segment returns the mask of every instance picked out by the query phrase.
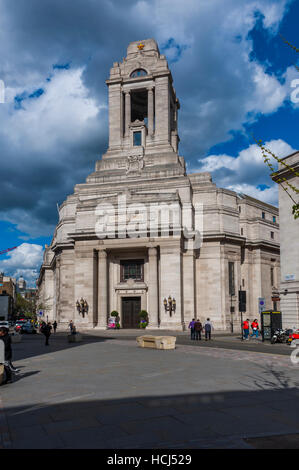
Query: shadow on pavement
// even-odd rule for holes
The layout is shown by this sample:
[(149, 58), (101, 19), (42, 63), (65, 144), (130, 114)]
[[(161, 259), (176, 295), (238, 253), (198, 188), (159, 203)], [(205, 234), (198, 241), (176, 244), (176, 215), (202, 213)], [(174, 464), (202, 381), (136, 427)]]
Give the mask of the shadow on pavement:
[(272, 344), (268, 341), (263, 342), (261, 336), (257, 339), (251, 338), (247, 341), (242, 339), (240, 333), (222, 332), (218, 331), (212, 334), (212, 341), (206, 341), (203, 333), (201, 341), (195, 340), (191, 340), (189, 331), (153, 330), (148, 329), (144, 330), (130, 330), (122, 329), (118, 331), (110, 330), (101, 333), (102, 337), (117, 340), (119, 339), (135, 341), (137, 336), (145, 335), (164, 336), (177, 336), (176, 345), (191, 345), (195, 347), (214, 348), (245, 351), (252, 352), (257, 352), (277, 355), (290, 355), (290, 346), (286, 344)]
[(22, 339), (20, 343), (12, 343), (13, 357), (13, 361), (15, 361), (29, 358), (68, 349), (75, 348), (88, 344), (102, 342), (109, 340), (113, 340), (113, 338), (107, 337), (103, 337), (86, 333), (82, 333), (82, 342), (70, 343), (68, 342), (67, 333), (58, 333), (50, 335), (49, 346), (45, 346), (45, 338), (43, 334), (29, 335), (22, 335)]
[[(262, 445), (266, 448), (299, 448), (299, 424), (298, 420), (299, 410), (299, 391), (295, 388), (281, 388), (283, 389), (252, 391), (148, 396), (106, 400), (74, 401), (69, 400), (62, 403), (42, 403), (19, 407), (10, 407), (5, 409), (9, 439), (5, 447), (35, 449), (39, 448), (64, 449), (161, 449), (244, 448), (256, 448), (262, 444), (259, 439), (264, 438)], [(292, 440), (288, 440), (287, 435), (292, 435)]]

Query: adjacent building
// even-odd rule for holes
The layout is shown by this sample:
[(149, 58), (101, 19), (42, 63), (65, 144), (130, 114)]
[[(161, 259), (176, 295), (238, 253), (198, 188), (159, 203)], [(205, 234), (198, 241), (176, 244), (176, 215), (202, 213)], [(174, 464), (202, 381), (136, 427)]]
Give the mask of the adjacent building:
[(187, 173), (184, 159), (179, 153), (178, 117), (180, 106), (166, 58), (160, 54), (157, 44), (153, 39), (129, 44), (126, 57), (122, 61), (114, 63), (107, 81), (109, 100), (109, 149), (95, 165), (95, 170), (83, 184), (78, 184), (59, 209), (59, 220), (51, 245), (46, 248), (38, 282), (39, 302), (46, 304), (47, 318), (65, 327), (72, 318), (79, 327), (106, 328), (111, 310), (117, 310), (122, 328), (134, 328), (138, 326), (138, 313), (142, 310), (148, 311), (150, 328), (181, 330), (186, 328), (193, 317), (204, 319), (210, 317), (216, 329), (227, 330), (240, 327), (238, 290), (246, 291), (246, 310), (250, 318), (258, 317), (258, 298), (265, 298), (267, 308), (272, 308), (277, 301), (280, 273), (279, 250), (279, 224), (278, 209), (248, 196), (217, 187), (209, 173)]
[(7, 321), (12, 319), (13, 311), (14, 304), (16, 299), (16, 281), (14, 278), (4, 275), (4, 273), (0, 273), (0, 321)]
[(284, 328), (299, 328), (299, 218), (295, 219), (292, 211), (292, 207), (295, 203), (299, 204), (299, 196), (285, 183), (288, 182), (295, 188), (299, 189), (299, 152), (296, 152), (282, 159), (279, 165), (279, 170), (273, 178), (275, 181), (279, 180), (282, 182), (279, 186), (279, 206), (281, 226), (280, 231), (281, 253), (281, 269), (280, 290), (281, 308)]
[(21, 276), (18, 280), (16, 284), (16, 289), (17, 293), (21, 295), (24, 299), (25, 297), (27, 286), (25, 279)]

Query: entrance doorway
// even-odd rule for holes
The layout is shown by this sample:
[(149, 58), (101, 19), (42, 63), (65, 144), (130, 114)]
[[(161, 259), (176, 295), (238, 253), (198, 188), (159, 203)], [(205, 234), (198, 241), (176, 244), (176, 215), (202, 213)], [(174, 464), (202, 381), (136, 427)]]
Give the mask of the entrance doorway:
[(141, 310), (141, 297), (131, 297), (127, 298), (122, 298), (122, 324), (123, 328), (131, 329), (138, 328), (139, 322), (139, 314)]

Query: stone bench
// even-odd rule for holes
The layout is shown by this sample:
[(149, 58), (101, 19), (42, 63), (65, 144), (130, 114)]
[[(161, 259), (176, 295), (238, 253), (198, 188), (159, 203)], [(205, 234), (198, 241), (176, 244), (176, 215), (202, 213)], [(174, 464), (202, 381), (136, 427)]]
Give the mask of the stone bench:
[(68, 340), (69, 343), (76, 342), (81, 342), (82, 340), (82, 335), (79, 333), (75, 333), (77, 334), (71, 334), (67, 336)]
[(146, 348), (152, 348), (162, 350), (171, 349), (175, 349), (176, 339), (176, 337), (172, 336), (157, 336), (145, 335), (136, 338), (139, 347)]

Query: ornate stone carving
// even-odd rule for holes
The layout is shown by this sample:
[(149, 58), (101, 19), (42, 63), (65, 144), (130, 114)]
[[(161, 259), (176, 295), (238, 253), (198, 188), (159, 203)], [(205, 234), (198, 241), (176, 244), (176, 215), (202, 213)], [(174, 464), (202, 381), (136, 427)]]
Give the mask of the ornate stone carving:
[(131, 173), (139, 173), (143, 170), (145, 165), (144, 160), (144, 156), (142, 155), (131, 155), (127, 157), (126, 173), (127, 175)]

